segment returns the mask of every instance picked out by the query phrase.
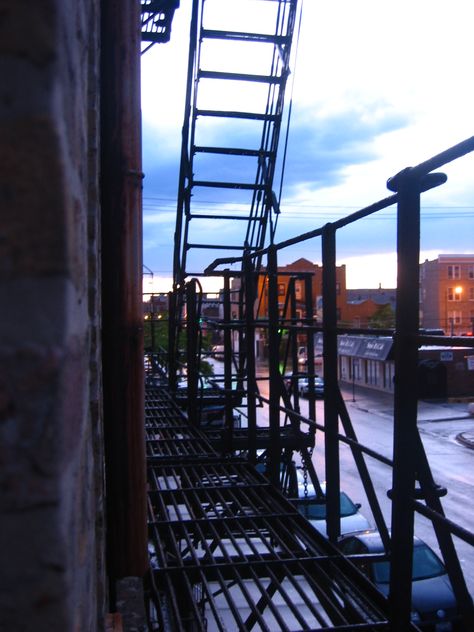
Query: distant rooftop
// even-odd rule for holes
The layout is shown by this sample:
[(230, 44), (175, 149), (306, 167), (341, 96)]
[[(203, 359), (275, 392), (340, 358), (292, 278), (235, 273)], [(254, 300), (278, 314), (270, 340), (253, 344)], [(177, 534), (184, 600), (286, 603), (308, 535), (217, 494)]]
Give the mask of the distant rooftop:
[(458, 253), (454, 254), (439, 254), (437, 259), (431, 260), (426, 259), (424, 263), (437, 261), (441, 262), (456, 261), (462, 260), (467, 261), (474, 261), (474, 253), (468, 254), (465, 253), (461, 254)]
[(392, 288), (380, 288), (358, 289), (347, 289), (347, 301), (354, 304), (361, 303), (367, 300), (372, 300), (373, 302), (381, 305), (388, 304), (394, 305), (396, 301), (396, 289)]

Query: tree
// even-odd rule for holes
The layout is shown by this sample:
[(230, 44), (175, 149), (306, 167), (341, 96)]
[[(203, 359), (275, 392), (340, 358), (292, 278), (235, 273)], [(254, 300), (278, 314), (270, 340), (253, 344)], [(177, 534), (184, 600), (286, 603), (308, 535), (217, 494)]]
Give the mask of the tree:
[[(169, 347), (168, 343), (169, 335), (169, 322), (167, 313), (162, 313), (155, 319), (145, 318), (144, 323), (144, 348), (145, 352), (165, 353), (169, 352)], [(210, 351), (212, 343), (211, 336), (209, 332), (202, 333), (201, 341), (202, 351)], [(208, 376), (214, 374), (213, 366), (205, 360), (201, 359), (200, 368), (202, 375)], [(182, 362), (185, 362), (186, 354), (186, 328), (180, 332), (179, 348), (183, 350)]]
[(368, 320), (369, 327), (373, 328), (382, 329), (391, 329), (395, 327), (395, 315), (391, 305), (388, 303), (378, 307), (372, 316)]

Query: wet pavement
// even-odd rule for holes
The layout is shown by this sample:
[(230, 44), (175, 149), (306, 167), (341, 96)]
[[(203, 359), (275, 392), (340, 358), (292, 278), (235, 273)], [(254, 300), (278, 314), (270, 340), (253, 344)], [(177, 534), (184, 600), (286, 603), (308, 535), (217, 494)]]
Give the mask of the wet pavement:
[[(458, 434), (456, 439), (465, 446), (474, 449), (474, 415), (470, 410), (469, 404), (474, 402), (474, 397), (449, 401), (445, 400), (420, 400), (418, 404), (418, 422), (437, 422), (455, 420), (472, 420), (472, 427)], [(384, 416), (393, 417), (393, 394), (360, 387), (348, 385), (342, 388), (345, 401), (358, 409)]]

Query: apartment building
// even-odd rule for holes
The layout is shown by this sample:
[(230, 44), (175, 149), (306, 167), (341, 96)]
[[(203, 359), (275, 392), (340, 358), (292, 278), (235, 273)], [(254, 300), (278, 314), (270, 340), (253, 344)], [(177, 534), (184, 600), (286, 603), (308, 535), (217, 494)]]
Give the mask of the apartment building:
[[(322, 277), (323, 267), (304, 258), (301, 258), (289, 264), (278, 268), (278, 289), (280, 313), (287, 318), (290, 318), (289, 307), (285, 311), (285, 302), (288, 292), (288, 288), (291, 278), (294, 285), (294, 291), (296, 302), (296, 319), (306, 318), (306, 306), (308, 297), (307, 282), (311, 288), (313, 316), (317, 321), (322, 322)], [(347, 303), (346, 276), (346, 268), (344, 264), (336, 268), (337, 312), (339, 321), (344, 319), (344, 309)], [(259, 279), (258, 293), (259, 297), (258, 316), (263, 317), (268, 314), (268, 294), (267, 285), (269, 280), (262, 274)]]
[(433, 260), (427, 260), (420, 265), (420, 326), (426, 329), (441, 328), (449, 335), (472, 335), (474, 326), (474, 254), (442, 254)]

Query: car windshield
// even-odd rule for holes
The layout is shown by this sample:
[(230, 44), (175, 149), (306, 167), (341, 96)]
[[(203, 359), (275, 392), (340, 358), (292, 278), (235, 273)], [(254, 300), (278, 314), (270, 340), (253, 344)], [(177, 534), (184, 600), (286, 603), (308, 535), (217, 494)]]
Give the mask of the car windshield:
[[(321, 520), (326, 518), (326, 504), (324, 500), (319, 501), (314, 499), (311, 499), (297, 505), (300, 513), (310, 520)], [(354, 515), (358, 511), (357, 507), (344, 492), (340, 492), (340, 516), (343, 517)]]
[[(412, 568), (413, 581), (431, 578), (444, 574), (445, 570), (441, 562), (431, 549), (425, 543), (414, 547), (413, 558), (413, 570)], [(377, 562), (373, 564), (374, 580), (378, 583), (389, 583), (390, 562)]]

